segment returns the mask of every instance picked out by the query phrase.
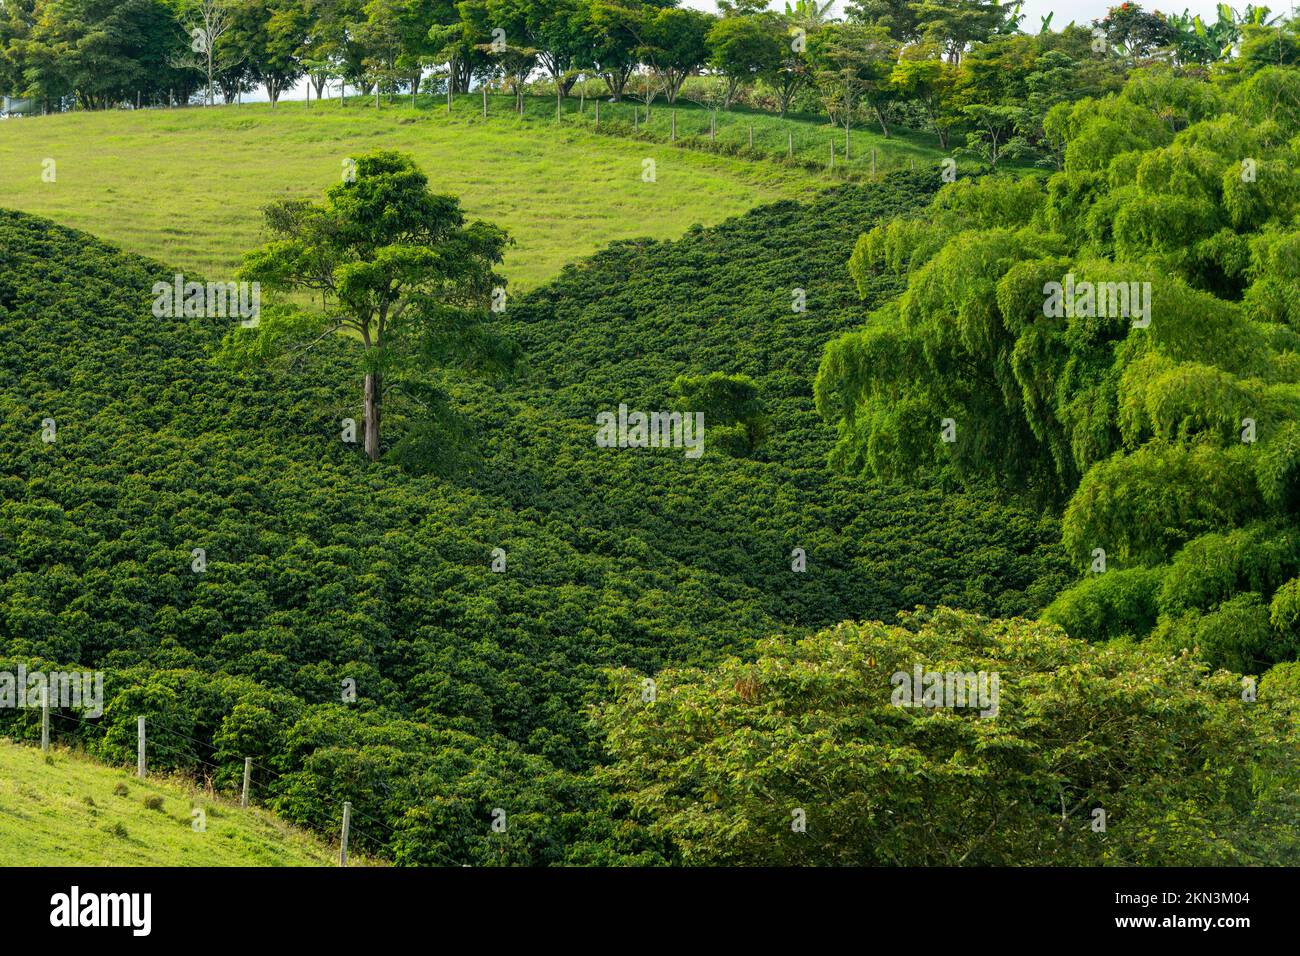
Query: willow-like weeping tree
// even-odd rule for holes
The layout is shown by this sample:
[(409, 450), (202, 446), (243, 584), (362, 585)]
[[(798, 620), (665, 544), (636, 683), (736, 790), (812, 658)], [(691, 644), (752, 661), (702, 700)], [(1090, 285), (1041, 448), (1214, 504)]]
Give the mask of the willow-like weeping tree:
[[(816, 384), (817, 407), (840, 432), (832, 461), (843, 470), (905, 480), (938, 472), (957, 482), (989, 479), (1063, 509), (1063, 544), (1091, 577), (1123, 569), (1157, 569), (1159, 578), (1138, 589), (1112, 577), (1063, 598), (1047, 613), (1084, 637), (1151, 632), (1174, 648), (1197, 647), (1215, 663), (1254, 673), (1296, 655), (1300, 640), (1292, 616), (1270, 599), (1300, 573), (1299, 531), (1292, 516), (1300, 502), (1300, 233), (1293, 221), (1300, 206), (1300, 113), (1277, 105), (1300, 101), (1300, 71), (1269, 66), (1227, 91), (1164, 72), (1138, 73), (1121, 95), (1056, 107), (1045, 124), (1066, 141), (1064, 170), (1049, 177), (967, 179), (947, 186), (921, 217), (882, 224), (859, 238), (849, 268), (861, 286), (882, 271), (907, 277), (903, 294), (826, 348)], [(1215, 571), (1218, 583), (1188, 602), (1185, 584), (1184, 560)], [(1217, 635), (1192, 616), (1216, 613), (1235, 600)], [(1250, 532), (1238, 541), (1221, 538), (1243, 528)]]

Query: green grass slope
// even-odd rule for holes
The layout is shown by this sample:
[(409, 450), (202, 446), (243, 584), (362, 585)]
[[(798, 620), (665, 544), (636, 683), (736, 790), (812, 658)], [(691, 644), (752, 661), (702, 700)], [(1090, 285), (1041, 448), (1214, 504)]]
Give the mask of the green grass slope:
[[(600, 108), (600, 131), (612, 135), (648, 141), (669, 142), (693, 149), (778, 162), (793, 161), (816, 172), (830, 171), (830, 145), (835, 147), (834, 175), (855, 178), (870, 178), (874, 166), (877, 176), (934, 163), (946, 154), (934, 134), (894, 127), (887, 138), (873, 125), (853, 128), (849, 137), (849, 154), (846, 158), (844, 128), (831, 125), (824, 114), (813, 115), (790, 113), (785, 118), (770, 112), (738, 106), (715, 112), (683, 97), (671, 106), (661, 96), (652, 103), (648, 115), (644, 104), (630, 99), (615, 104), (602, 96)], [(523, 115), (512, 114), (510, 97), (489, 97), (489, 120), (538, 126), (554, 130), (557, 126), (556, 100), (543, 95), (525, 97)], [(596, 130), (595, 100), (580, 101), (575, 94), (564, 100), (559, 111), (559, 125)], [(479, 118), (483, 110), (480, 96), (457, 97), (451, 112), (456, 117)], [(433, 109), (446, 115), (446, 102), (431, 104)], [(361, 105), (373, 109), (373, 101), (357, 101)], [(674, 113), (676, 121), (676, 139), (673, 133)]]
[[(105, 766), (83, 755), (62, 749), (53, 750), (47, 762), (39, 749), (0, 740), (0, 866), (322, 866), (337, 863), (336, 852), (316, 837), (288, 825), (259, 808), (242, 809), (236, 804), (200, 790), (177, 778), (139, 780), (125, 770)], [(195, 809), (203, 810), (202, 830), (195, 830)]]
[[(314, 197), (342, 175), (344, 158), (379, 146), (411, 152), (429, 176), (434, 190), (459, 195), (468, 214), (506, 227), (517, 243), (508, 253), (504, 270), (515, 290), (530, 288), (555, 275), (562, 266), (614, 240), (636, 237), (672, 238), (696, 223), (708, 225), (762, 203), (784, 198), (809, 197), (828, 182), (818, 174), (757, 158), (743, 159), (593, 133), (573, 124), (561, 127), (515, 118), (503, 101), (485, 122), (467, 99), (451, 117), (427, 104), (416, 112), (407, 104), (380, 109), (354, 100), (341, 109), (336, 102), (186, 109), (76, 113), (0, 122), (0, 206), (36, 213), (107, 239), (127, 249), (212, 278), (230, 278), (245, 251), (261, 242), (261, 206), (276, 197)], [(656, 160), (655, 182), (643, 182), (643, 159)], [(54, 160), (54, 182), (43, 181), (46, 159)]]

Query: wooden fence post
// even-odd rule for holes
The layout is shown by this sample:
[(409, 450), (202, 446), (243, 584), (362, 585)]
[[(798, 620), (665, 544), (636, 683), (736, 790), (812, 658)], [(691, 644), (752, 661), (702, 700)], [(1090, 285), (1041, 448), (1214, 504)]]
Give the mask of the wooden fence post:
[(146, 720), (145, 716), (138, 716), (137, 723), (137, 776), (143, 780), (146, 776)]
[(339, 866), (343, 867), (347, 867), (348, 851), (348, 846), (350, 830), (351, 802), (345, 802), (343, 812)]
[(249, 803), (251, 781), (252, 757), (246, 757), (245, 761), (243, 783), (241, 798), (241, 807), (247, 808)]
[(42, 739), (41, 748), (43, 753), (48, 753), (50, 740), (50, 708), (49, 689), (48, 684), (43, 688), (42, 699)]

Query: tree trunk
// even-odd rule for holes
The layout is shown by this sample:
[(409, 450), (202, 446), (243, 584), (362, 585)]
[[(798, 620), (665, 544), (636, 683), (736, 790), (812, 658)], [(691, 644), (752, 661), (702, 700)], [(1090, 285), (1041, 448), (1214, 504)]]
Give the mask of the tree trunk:
[(364, 381), (364, 444), (365, 452), (372, 461), (377, 460), (379, 456), (381, 418), (382, 384), (378, 373), (366, 373)]

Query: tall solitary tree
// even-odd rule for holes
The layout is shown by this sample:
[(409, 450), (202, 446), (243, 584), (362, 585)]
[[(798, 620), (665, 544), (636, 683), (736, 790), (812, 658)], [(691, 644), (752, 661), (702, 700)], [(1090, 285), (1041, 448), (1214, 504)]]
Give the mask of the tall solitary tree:
[(431, 193), (426, 177), (409, 156), (393, 151), (377, 151), (355, 159), (355, 172), (327, 189), (323, 204), (305, 200), (280, 200), (265, 208), (266, 221), (273, 238), (262, 248), (247, 254), (240, 276), (289, 293), (310, 293), (324, 303), (318, 313), (293, 308), (290, 322), (262, 322), (257, 334), (268, 340), (293, 343), (287, 351), (300, 350), (341, 331), (360, 339), (364, 409), (364, 449), (372, 461), (381, 455), (382, 410), (386, 391), (394, 386), (418, 399), (429, 394), (429, 375), (441, 367), (490, 372), (510, 365), (512, 349), (485, 329), (484, 322), (493, 297), (503, 302), (504, 281), (495, 271), (509, 240), (502, 229), (479, 220), (467, 224), (456, 197)]
[(191, 41), (190, 51), (196, 56), (189, 61), (207, 77), (205, 105), (214, 106), (214, 80), (220, 66), (217, 47), (231, 26), (231, 21), (228, 0), (191, 0), (177, 15)]

